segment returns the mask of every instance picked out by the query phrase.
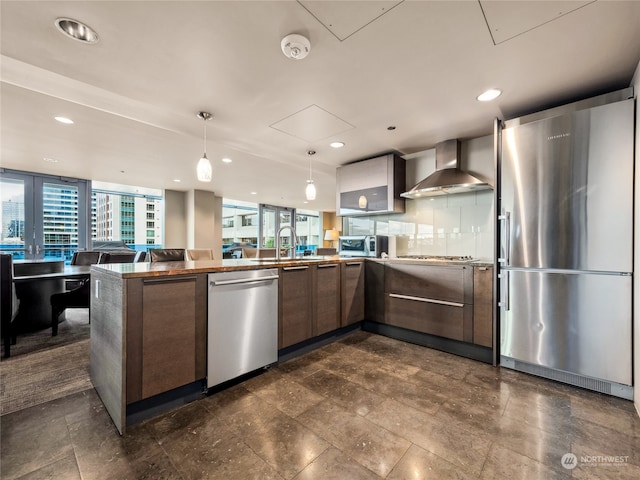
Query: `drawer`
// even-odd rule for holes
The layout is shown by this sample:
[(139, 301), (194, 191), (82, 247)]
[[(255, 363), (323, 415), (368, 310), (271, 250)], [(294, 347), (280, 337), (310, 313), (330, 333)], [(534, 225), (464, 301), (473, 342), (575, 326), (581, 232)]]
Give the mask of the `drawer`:
[(386, 294), (386, 302), (385, 323), (391, 325), (429, 334), (461, 341), (471, 341), (473, 333), (473, 305), (469, 304), (451, 305), (436, 303), (420, 297), (413, 299), (403, 295)]

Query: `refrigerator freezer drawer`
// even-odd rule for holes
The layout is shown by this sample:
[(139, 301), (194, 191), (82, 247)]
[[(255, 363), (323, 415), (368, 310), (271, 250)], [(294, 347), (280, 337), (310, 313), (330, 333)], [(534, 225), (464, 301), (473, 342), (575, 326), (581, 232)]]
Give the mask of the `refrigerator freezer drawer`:
[(509, 295), (508, 302), (504, 302), (501, 311), (501, 355), (528, 363), (628, 385), (632, 383), (631, 320), (631, 309), (632, 279), (630, 275), (579, 273), (564, 273), (524, 270), (502, 270), (502, 291)]

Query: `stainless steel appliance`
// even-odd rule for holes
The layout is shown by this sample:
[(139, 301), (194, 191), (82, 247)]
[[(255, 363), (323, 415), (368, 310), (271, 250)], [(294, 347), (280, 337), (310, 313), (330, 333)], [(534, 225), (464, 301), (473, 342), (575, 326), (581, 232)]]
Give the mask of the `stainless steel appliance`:
[(632, 399), (632, 268), (634, 104), (632, 88), (506, 122), (502, 136), (501, 177), (499, 197), (501, 231), (499, 267), (500, 285), (500, 343), (501, 365), (628, 399)]
[(208, 314), (208, 332), (207, 387), (211, 387), (276, 362), (278, 358), (277, 347), (278, 315), (278, 269), (265, 269), (215, 273), (208, 275), (209, 285)]
[(381, 257), (383, 253), (388, 253), (389, 242), (387, 236), (379, 235), (363, 235), (361, 236), (340, 236), (338, 243), (338, 254), (347, 257)]
[(430, 175), (422, 180), (408, 191), (401, 194), (402, 197), (414, 199), (423, 197), (462, 193), (492, 188), (489, 184), (460, 169), (461, 146), (459, 140), (452, 139), (436, 144), (436, 170)]

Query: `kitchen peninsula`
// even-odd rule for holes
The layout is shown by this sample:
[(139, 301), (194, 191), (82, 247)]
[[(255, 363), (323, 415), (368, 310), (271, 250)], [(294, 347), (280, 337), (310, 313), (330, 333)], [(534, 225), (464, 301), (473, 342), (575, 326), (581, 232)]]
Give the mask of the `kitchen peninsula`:
[[(430, 267), (430, 262), (419, 261), (345, 258), (330, 256), (275, 260), (253, 259), (99, 265), (93, 266), (91, 273), (91, 379), (119, 432), (124, 433), (127, 426), (151, 415), (156, 409), (178, 404), (200, 397), (206, 387), (209, 274), (274, 270), (278, 272), (278, 294), (277, 347), (280, 359), (316, 342), (327, 342), (363, 325), (369, 329), (390, 336), (411, 334), (402, 340), (414, 341), (411, 330), (418, 336), (428, 334), (439, 335), (491, 352), (491, 315), (484, 316), (484, 326), (476, 326), (478, 343), (474, 346), (474, 302), (473, 287), (474, 271), (481, 269), (491, 275), (490, 264), (431, 264), (431, 270), (424, 271), (419, 266)], [(386, 292), (384, 276), (387, 270), (392, 273), (387, 278), (387, 286), (402, 288), (405, 281), (422, 276), (422, 282), (435, 283), (431, 273), (446, 279), (446, 288), (464, 289), (457, 293), (446, 293), (436, 286), (432, 293), (436, 300), (398, 297), (403, 291)], [(447, 311), (443, 319), (427, 322), (421, 332), (420, 316)], [(228, 345), (230, 350), (244, 350), (244, 345)]]

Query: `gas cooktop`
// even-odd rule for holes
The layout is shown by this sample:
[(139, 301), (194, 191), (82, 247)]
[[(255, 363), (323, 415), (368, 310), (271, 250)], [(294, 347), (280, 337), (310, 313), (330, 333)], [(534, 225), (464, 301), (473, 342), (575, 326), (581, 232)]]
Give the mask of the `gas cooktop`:
[(434, 261), (441, 261), (445, 262), (449, 261), (462, 262), (470, 262), (476, 260), (470, 256), (451, 256), (429, 255), (405, 255), (403, 256), (398, 256), (398, 258), (405, 259), (414, 259)]

